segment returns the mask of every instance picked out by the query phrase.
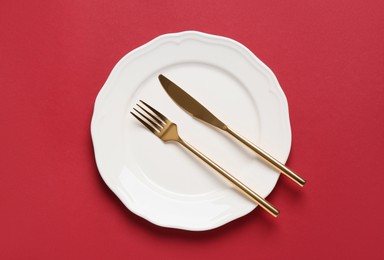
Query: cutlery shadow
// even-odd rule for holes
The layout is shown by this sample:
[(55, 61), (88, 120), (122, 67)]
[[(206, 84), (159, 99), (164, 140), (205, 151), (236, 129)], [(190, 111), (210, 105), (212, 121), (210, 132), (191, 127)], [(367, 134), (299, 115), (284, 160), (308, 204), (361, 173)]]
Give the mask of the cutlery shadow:
[[(229, 143), (231, 143), (233, 149), (237, 149), (240, 151), (251, 160), (255, 160), (265, 165), (271, 169), (276, 170), (275, 168), (268, 163), (253, 151), (240, 142), (230, 135), (222, 131), (218, 131), (219, 133), (223, 135), (228, 142)], [(288, 188), (292, 194), (292, 196), (299, 197), (301, 196), (300, 190), (304, 187), (300, 187), (286, 176), (285, 176), (281, 173), (280, 172), (281, 176), (279, 179), (281, 179), (284, 183), (284, 187)], [(289, 161), (291, 157), (289, 156), (285, 164), (289, 169)], [(291, 149), (291, 154), (292, 152), (292, 147)], [(305, 186), (307, 185), (306, 183)]]
[[(208, 178), (212, 178), (213, 182), (219, 183), (224, 187), (229, 184), (228, 180), (227, 180), (216, 171), (209, 166), (209, 165), (205, 163), (189, 151), (177, 143), (170, 143), (167, 145), (171, 145), (178, 146), (175, 148), (177, 148), (187, 157), (192, 161), (193, 161), (195, 166), (199, 168), (200, 171), (206, 173)], [(198, 148), (196, 148), (200, 151), (205, 154), (206, 153)], [(210, 158), (211, 158), (211, 155), (206, 155)]]
[[(291, 180), (285, 176), (281, 175), (273, 191), (270, 196), (270, 197), (274, 197), (274, 196), (282, 198), (290, 203), (294, 204), (298, 204), (302, 203), (305, 199), (305, 190), (307, 189), (308, 183), (306, 183), (304, 187), (300, 187), (295, 183)], [(286, 165), (288, 166), (288, 160)]]

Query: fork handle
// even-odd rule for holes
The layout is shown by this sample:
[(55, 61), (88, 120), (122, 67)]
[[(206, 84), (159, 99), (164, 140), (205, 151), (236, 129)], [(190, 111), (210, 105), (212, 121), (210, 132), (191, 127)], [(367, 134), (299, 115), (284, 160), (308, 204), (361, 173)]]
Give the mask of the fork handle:
[(228, 127), (225, 130), (234, 137), (251, 149), (258, 154), (258, 155), (272, 166), (281, 172), (302, 187), (303, 187), (306, 182), (303, 178), (299, 176), (277, 160), (270, 155), (266, 152), (245, 138), (235, 132)]
[(241, 191), (246, 195), (253, 200), (264, 209), (269, 212), (269, 213), (275, 217), (279, 214), (279, 210), (277, 209), (272, 205), (237, 179), (222, 168), (217, 164), (188, 143), (181, 139), (177, 141), (210, 166), (218, 172), (233, 184)]

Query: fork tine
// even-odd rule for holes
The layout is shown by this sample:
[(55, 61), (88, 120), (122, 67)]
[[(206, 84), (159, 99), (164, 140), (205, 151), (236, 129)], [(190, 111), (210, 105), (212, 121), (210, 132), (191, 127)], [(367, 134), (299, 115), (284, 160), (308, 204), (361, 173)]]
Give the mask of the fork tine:
[(162, 127), (158, 125), (151, 119), (144, 114), (139, 111), (135, 108), (132, 109), (139, 114), (141, 116), (146, 119), (149, 124), (158, 131), (160, 131)]
[(161, 119), (165, 122), (168, 120), (165, 116), (149, 105), (145, 102), (141, 100), (139, 101), (142, 103), (147, 107)]
[(130, 112), (132, 115), (146, 127), (149, 128), (147, 129), (154, 133), (156, 133), (159, 131), (145, 121), (132, 112)]
[(146, 109), (139, 104), (135, 104), (140, 108), (148, 115), (155, 120), (157, 124), (161, 127), (164, 125), (166, 124), (157, 117), (151, 113), (146, 110), (148, 109)]

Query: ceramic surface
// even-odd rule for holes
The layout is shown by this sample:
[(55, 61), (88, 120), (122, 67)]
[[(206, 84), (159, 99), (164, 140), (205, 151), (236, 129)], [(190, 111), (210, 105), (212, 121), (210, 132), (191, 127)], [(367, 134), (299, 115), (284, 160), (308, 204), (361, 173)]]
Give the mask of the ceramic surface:
[(228, 38), (191, 31), (184, 32), (163, 35), (130, 52), (117, 63), (97, 97), (91, 125), (91, 130), (97, 165), (102, 178), (108, 186), (119, 198), (129, 210), (155, 224), (161, 226), (189, 230), (208, 230), (223, 225), (252, 211), (257, 206), (235, 189), (232, 185), (202, 162), (175, 143), (166, 144), (146, 129), (129, 113), (138, 101), (142, 99), (157, 109), (178, 125), (180, 135), (190, 143), (263, 197), (267, 196), (273, 189), (280, 174), (266, 164), (253, 153), (230, 136), (192, 118), (174, 103), (162, 88), (157, 78), (160, 73), (165, 75), (193, 96), (230, 127), (284, 163), (289, 155), (291, 143), (291, 134), (287, 100), (276, 78), (270, 69), (259, 60), (253, 53), (241, 44)]

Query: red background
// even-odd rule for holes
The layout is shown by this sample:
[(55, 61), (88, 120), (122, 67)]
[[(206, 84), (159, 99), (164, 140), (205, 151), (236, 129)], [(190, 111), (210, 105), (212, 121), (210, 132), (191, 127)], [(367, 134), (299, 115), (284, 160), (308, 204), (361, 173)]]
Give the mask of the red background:
[[(242, 257), (248, 259), (282, 258), (293, 259), (344, 259), (383, 258), (383, 202), (384, 96), (384, 1), (299, 1), (241, 1), (149, 1), (141, 0), (121, 1), (91, 0), (67, 1), (25, 1), (13, 0), (0, 2), (0, 170), (0, 259), (198, 259), (211, 258), (232, 259)], [(95, 98), (116, 62), (130, 51), (161, 34), (192, 29), (232, 38), (244, 44), (274, 71), (288, 99), (292, 126), (293, 144), (287, 165), (309, 180), (303, 189), (282, 177), (268, 199), (282, 211), (275, 220), (259, 208), (250, 214), (215, 230), (203, 232), (190, 232), (157, 227), (138, 217), (125, 208), (103, 182), (96, 168), (90, 134), (90, 124)]]

